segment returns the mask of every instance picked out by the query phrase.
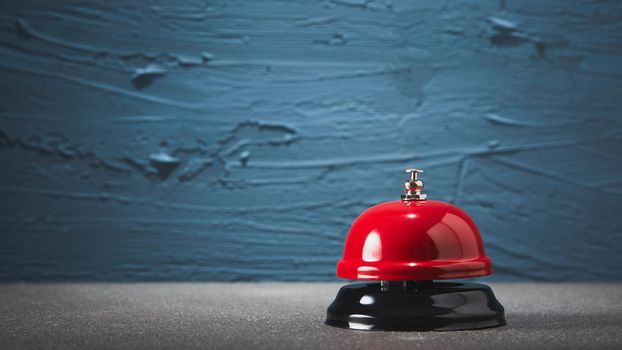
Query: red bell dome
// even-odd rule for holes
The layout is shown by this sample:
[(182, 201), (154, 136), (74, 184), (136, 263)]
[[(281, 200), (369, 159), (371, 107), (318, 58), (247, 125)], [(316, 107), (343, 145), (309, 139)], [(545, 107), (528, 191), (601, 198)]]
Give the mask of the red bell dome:
[(406, 193), (401, 200), (382, 203), (367, 209), (355, 220), (347, 235), (343, 256), (337, 266), (337, 276), (348, 279), (398, 281), (417, 281), (484, 276), (492, 273), (491, 262), (485, 253), (482, 240), (477, 226), (467, 213), (455, 206), (445, 202), (429, 200), (420, 192), (424, 183), (416, 177), (419, 170), (409, 169), (412, 175), (411, 179), (405, 183)]

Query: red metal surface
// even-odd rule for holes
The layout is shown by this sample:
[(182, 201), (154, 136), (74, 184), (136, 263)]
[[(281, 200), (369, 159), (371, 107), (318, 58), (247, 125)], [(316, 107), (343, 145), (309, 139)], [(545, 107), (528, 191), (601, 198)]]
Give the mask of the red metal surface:
[(429, 280), (474, 277), (492, 274), (491, 262), (485, 253), (481, 237), (475, 223), (466, 212), (455, 206), (444, 202), (427, 200), (425, 201), (396, 201), (381, 203), (366, 210), (354, 222), (347, 236), (343, 256), (337, 266), (337, 276), (348, 279), (371, 280)]

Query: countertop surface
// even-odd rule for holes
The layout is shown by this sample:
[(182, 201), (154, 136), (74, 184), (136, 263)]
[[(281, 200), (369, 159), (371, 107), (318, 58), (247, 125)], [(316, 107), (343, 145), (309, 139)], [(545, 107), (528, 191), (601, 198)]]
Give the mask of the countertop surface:
[(389, 349), (562, 348), (622, 348), (622, 284), (610, 283), (549, 284), (541, 283), (492, 283), (491, 287), (506, 310), (507, 326), (483, 330), (451, 332), (403, 332), (357, 331), (333, 328), (323, 324), (326, 308), (332, 301), (341, 284), (329, 283), (61, 283), (57, 284), (0, 284), (0, 349), (43, 348), (118, 348), (147, 349), (162, 348), (245, 349)]

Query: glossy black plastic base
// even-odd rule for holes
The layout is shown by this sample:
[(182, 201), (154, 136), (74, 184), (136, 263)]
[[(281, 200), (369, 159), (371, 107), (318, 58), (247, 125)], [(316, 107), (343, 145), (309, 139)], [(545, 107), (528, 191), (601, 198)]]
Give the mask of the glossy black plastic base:
[(343, 286), (327, 311), (326, 325), (361, 330), (414, 331), (438, 331), (480, 329), (505, 325), (504, 308), (496, 299), (490, 287), (484, 284), (472, 283), (438, 282), (434, 281), (410, 290), (399, 288), (381, 288), (380, 283), (356, 283)]

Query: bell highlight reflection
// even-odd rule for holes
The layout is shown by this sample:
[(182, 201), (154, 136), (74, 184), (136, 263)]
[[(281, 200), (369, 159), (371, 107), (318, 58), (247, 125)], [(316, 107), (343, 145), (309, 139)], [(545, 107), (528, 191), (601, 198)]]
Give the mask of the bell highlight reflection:
[(372, 232), (368, 234), (362, 249), (362, 260), (366, 262), (376, 262), (382, 260), (382, 245), (381, 241), (380, 236), (377, 232), (372, 231)]

